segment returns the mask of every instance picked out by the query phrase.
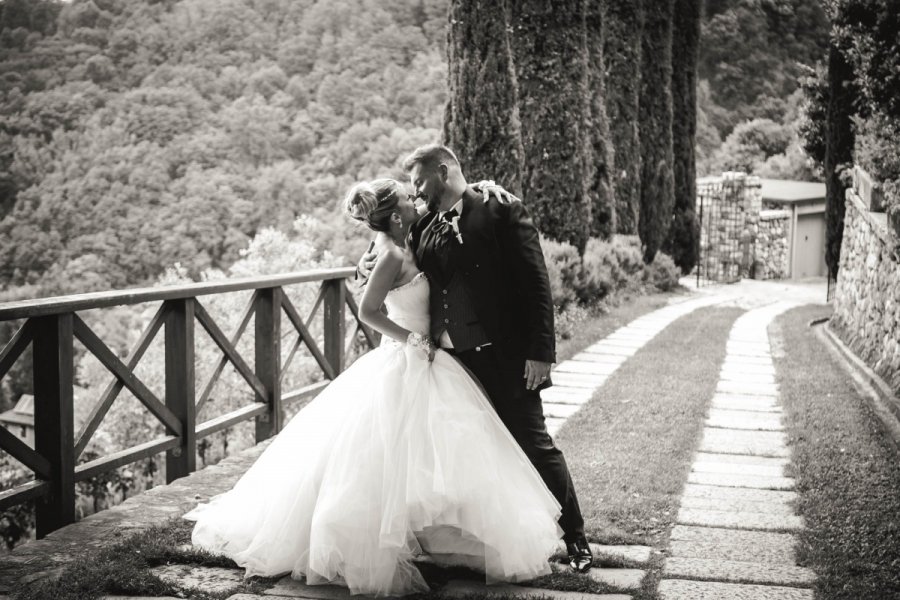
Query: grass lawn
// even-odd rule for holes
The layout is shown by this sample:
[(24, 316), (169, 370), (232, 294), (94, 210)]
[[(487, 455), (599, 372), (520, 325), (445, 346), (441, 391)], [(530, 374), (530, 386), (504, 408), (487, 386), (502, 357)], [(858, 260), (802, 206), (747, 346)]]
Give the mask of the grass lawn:
[(815, 586), (816, 598), (827, 600), (867, 598), (900, 599), (900, 458), (883, 432), (879, 421), (832, 352), (807, 324), (813, 319), (828, 315), (830, 309), (823, 307), (802, 307), (789, 312), (778, 319), (770, 331), (783, 338), (788, 354), (775, 362), (785, 411), (786, 427), (792, 447), (792, 458), (799, 496), (798, 508), (808, 528), (799, 535), (798, 556), (800, 563), (814, 570), (818, 578)]
[[(706, 410), (715, 390), (729, 332), (734, 321), (743, 311), (737, 308), (711, 308), (697, 311), (674, 322), (618, 369), (585, 407), (566, 422), (556, 438), (565, 455), (576, 485), (589, 539), (603, 543), (640, 543), (665, 548), (669, 531), (674, 524), (679, 501), (702, 430)], [(642, 590), (635, 598), (645, 600), (655, 597), (662, 557), (658, 554), (652, 562)]]
[[(674, 520), (678, 501), (701, 430), (706, 407), (713, 394), (731, 323), (743, 312), (735, 308), (711, 308), (678, 319), (620, 367), (588, 404), (567, 422), (557, 437), (574, 477), (590, 541), (605, 543), (642, 543), (664, 548), (668, 528)], [(148, 567), (170, 563), (234, 567), (232, 561), (201, 552), (178, 549), (189, 542), (192, 523), (175, 519), (169, 526), (147, 531), (97, 555), (78, 560), (56, 583), (13, 596), (14, 600), (91, 598), (104, 594), (177, 595), (177, 589), (151, 576)], [(673, 293), (624, 300), (606, 315), (584, 323), (573, 338), (560, 345), (561, 361), (639, 316), (665, 305)], [(582, 576), (560, 571), (532, 582), (535, 587), (598, 593), (621, 591)], [(472, 571), (426, 568), (422, 572), (435, 590), (452, 578), (484, 578)], [(635, 600), (652, 600), (659, 577), (661, 554), (653, 559), (642, 590), (629, 592)], [(245, 583), (247, 593), (260, 593), (275, 581), (253, 579)], [(647, 568), (610, 557), (598, 557), (601, 566)], [(224, 595), (192, 595), (202, 600), (228, 597)], [(425, 596), (430, 599), (441, 598), (439, 591)]]

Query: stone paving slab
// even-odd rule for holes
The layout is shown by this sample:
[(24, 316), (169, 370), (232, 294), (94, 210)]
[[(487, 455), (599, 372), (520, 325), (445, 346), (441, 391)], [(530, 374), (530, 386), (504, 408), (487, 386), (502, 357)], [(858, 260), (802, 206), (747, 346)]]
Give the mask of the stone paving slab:
[(769, 365), (750, 363), (745, 362), (736, 358), (726, 358), (722, 364), (720, 371), (722, 373), (729, 373), (752, 374), (770, 376), (775, 377), (776, 371), (773, 364)]
[(233, 592), (243, 584), (244, 578), (244, 569), (233, 569), (217, 567), (207, 567), (192, 565), (183, 565), (179, 564), (155, 567), (150, 569), (150, 573), (169, 583), (173, 584), (186, 591), (197, 591), (212, 594), (217, 594)]
[(551, 436), (555, 435), (559, 430), (563, 426), (567, 419), (556, 417), (545, 417), (545, 425), (548, 432)]
[(753, 584), (739, 584), (672, 579), (660, 581), (658, 591), (661, 600), (813, 600), (813, 590), (792, 587), (768, 586)]
[(593, 580), (599, 582), (625, 590), (634, 590), (639, 589), (646, 573), (642, 570), (634, 569), (596, 568), (592, 568), (586, 575)]
[(706, 452), (740, 454), (747, 454), (759, 456), (789, 457), (790, 453), (785, 443), (785, 435), (781, 432), (753, 431), (705, 427), (699, 450)]
[[(765, 503), (728, 499), (719, 499), (695, 497), (683, 497), (680, 502), (680, 507), (704, 510), (716, 510), (738, 512), (762, 512), (768, 514), (790, 516), (796, 514), (793, 506), (786, 502)], [(738, 490), (750, 488), (722, 488)]]
[(587, 362), (595, 364), (601, 363), (614, 365), (618, 366), (624, 363), (627, 357), (606, 354), (600, 351), (600, 348), (592, 346), (585, 349), (581, 352), (573, 356), (570, 360), (577, 362)]
[(651, 555), (653, 550), (650, 546), (632, 545), (604, 545), (591, 543), (590, 546), (595, 556), (603, 555), (615, 558), (624, 559), (638, 563), (646, 563), (650, 561)]
[(773, 403), (769, 403), (753, 400), (742, 399), (732, 396), (724, 396), (722, 397), (714, 398), (711, 404), (712, 408), (728, 410), (737, 410), (747, 412), (754, 412), (774, 414), (781, 414), (783, 411), (781, 407)]
[(564, 404), (543, 402), (543, 410), (545, 417), (551, 417), (567, 419), (581, 408), (580, 405), (574, 404)]
[(755, 512), (738, 512), (715, 510), (698, 509), (683, 507), (678, 512), (677, 520), (679, 524), (754, 530), (773, 531), (797, 531), (803, 529), (803, 522), (800, 516)]
[(625, 358), (630, 357), (637, 352), (637, 347), (624, 347), (608, 345), (601, 342), (584, 350), (584, 352), (589, 352), (593, 354), (615, 356)]
[(741, 392), (732, 393), (724, 392), (716, 392), (713, 397), (713, 401), (722, 400), (739, 401), (747, 403), (751, 403), (760, 405), (775, 406), (779, 406), (778, 396), (774, 393), (758, 394), (753, 394)]
[(715, 462), (701, 457), (697, 457), (691, 467), (691, 471), (697, 473), (703, 473), (718, 474), (781, 478), (786, 476), (784, 472), (784, 466), (779, 464), (772, 465), (756, 464), (750, 464), (731, 462)]
[(724, 380), (719, 380), (715, 391), (719, 392), (733, 394), (760, 395), (767, 395), (777, 397), (778, 393), (777, 385), (769, 383), (769, 384), (764, 383), (736, 382)]
[(764, 366), (774, 369), (774, 363), (771, 356), (749, 356), (727, 355), (723, 363), (723, 367), (734, 365), (745, 366)]
[[(767, 468), (765, 473), (760, 472), (757, 474), (766, 474), (774, 476), (784, 476), (783, 469), (789, 464), (789, 460), (785, 458), (760, 457), (747, 455), (725, 454), (698, 452), (694, 456), (695, 462), (703, 465), (718, 464), (727, 464), (757, 466)], [(703, 470), (717, 469), (718, 467), (711, 466)]]
[(285, 576), (277, 582), (275, 586), (265, 591), (264, 596), (267, 600), (271, 598), (304, 598), (314, 600), (345, 600), (351, 598), (350, 590), (344, 587), (333, 585), (309, 585), (302, 581), (292, 579), (290, 576)]
[(610, 336), (603, 339), (601, 343), (602, 347), (615, 347), (637, 349), (642, 347), (652, 339), (652, 336), (642, 336), (620, 337)]
[(786, 477), (774, 477), (717, 473), (703, 473), (691, 472), (687, 481), (695, 484), (742, 488), (751, 488), (775, 490), (791, 490), (795, 488), (795, 479)]
[(779, 415), (774, 415), (763, 413), (753, 413), (749, 411), (735, 411), (712, 408), (709, 413), (706, 423), (707, 427), (715, 427), (729, 429), (760, 430), (769, 431), (783, 431), (784, 428)]
[[(587, 383), (595, 387), (599, 387), (609, 376), (601, 373), (593, 373), (586, 371), (554, 371), (550, 374), (555, 385), (557, 381), (563, 382), (568, 382)], [(582, 365), (587, 365), (590, 363), (578, 363)], [(564, 386), (570, 384), (563, 383)]]
[(681, 577), (732, 582), (806, 586), (815, 582), (815, 575), (811, 570), (803, 567), (727, 560), (678, 557), (671, 557), (666, 560), (663, 572), (663, 577)]
[(733, 542), (694, 541), (672, 540), (669, 549), (670, 557), (692, 558), (717, 560), (740, 561), (759, 564), (796, 565), (796, 555), (793, 536), (789, 534), (777, 534), (765, 532), (752, 532), (767, 536), (778, 536), (774, 539), (767, 539), (755, 544), (741, 543), (737, 540)]
[(443, 595), (451, 597), (462, 597), (475, 594), (480, 595), (502, 594), (516, 597), (539, 596), (544, 596), (560, 600), (631, 600), (631, 596), (624, 594), (594, 594), (583, 592), (567, 592), (507, 584), (500, 584), (488, 586), (474, 581), (452, 580), (445, 585), (440, 591)]
[[(566, 388), (577, 388), (588, 391), (592, 394), (599, 384), (594, 381), (566, 377), (573, 374), (566, 373), (554, 373), (551, 374), (551, 378), (553, 382), (553, 387), (559, 386)], [(605, 379), (604, 377), (600, 382), (601, 385)]]
[(790, 491), (783, 491), (742, 488), (733, 488), (694, 484), (687, 483), (683, 496), (688, 497), (730, 501), (753, 502), (767, 504), (787, 504), (797, 500), (797, 493)]
[(720, 381), (727, 381), (743, 383), (776, 385), (775, 377), (771, 375), (756, 373), (749, 373), (737, 372), (731, 369), (726, 370), (722, 369), (719, 374)]
[[(587, 402), (591, 399), (593, 392), (583, 388), (563, 388), (565, 392), (561, 390), (553, 390), (558, 386), (554, 386), (540, 393), (543, 402), (547, 402), (559, 404), (568, 404), (580, 406)], [(579, 392), (581, 393), (568, 393), (570, 390)]]
[(571, 360), (559, 364), (553, 370), (554, 377), (560, 373), (570, 373), (594, 375), (598, 375), (606, 377), (617, 370), (618, 365), (596, 362), (571, 361)]

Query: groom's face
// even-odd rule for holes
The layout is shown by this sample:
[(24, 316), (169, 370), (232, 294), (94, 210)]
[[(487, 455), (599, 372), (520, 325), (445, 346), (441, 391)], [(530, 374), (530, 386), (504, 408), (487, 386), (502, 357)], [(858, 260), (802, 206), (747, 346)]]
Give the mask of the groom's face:
[(446, 168), (444, 165), (430, 166), (419, 163), (413, 166), (410, 172), (410, 181), (415, 191), (416, 197), (424, 201), (429, 211), (437, 211), (443, 197), (447, 186)]

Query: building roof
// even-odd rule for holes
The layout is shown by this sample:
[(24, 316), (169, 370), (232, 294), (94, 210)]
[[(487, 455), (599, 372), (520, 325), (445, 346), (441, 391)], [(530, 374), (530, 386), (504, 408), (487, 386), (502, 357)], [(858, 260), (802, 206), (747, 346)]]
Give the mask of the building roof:
[(788, 204), (809, 201), (824, 200), (826, 195), (825, 183), (800, 181), (769, 179), (761, 178), (761, 194), (764, 201), (776, 202)]
[(27, 394), (22, 394), (19, 399), (14, 408), (0, 414), (0, 422), (5, 422), (24, 425), (34, 426), (34, 399), (33, 395)]

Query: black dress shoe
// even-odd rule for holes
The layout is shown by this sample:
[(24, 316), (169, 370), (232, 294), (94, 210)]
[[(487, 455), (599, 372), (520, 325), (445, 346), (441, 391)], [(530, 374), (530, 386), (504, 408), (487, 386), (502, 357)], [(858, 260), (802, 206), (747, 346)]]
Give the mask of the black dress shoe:
[(593, 563), (593, 556), (589, 545), (587, 541), (583, 536), (572, 542), (567, 542), (566, 545), (570, 567), (577, 573), (586, 573), (590, 570)]

